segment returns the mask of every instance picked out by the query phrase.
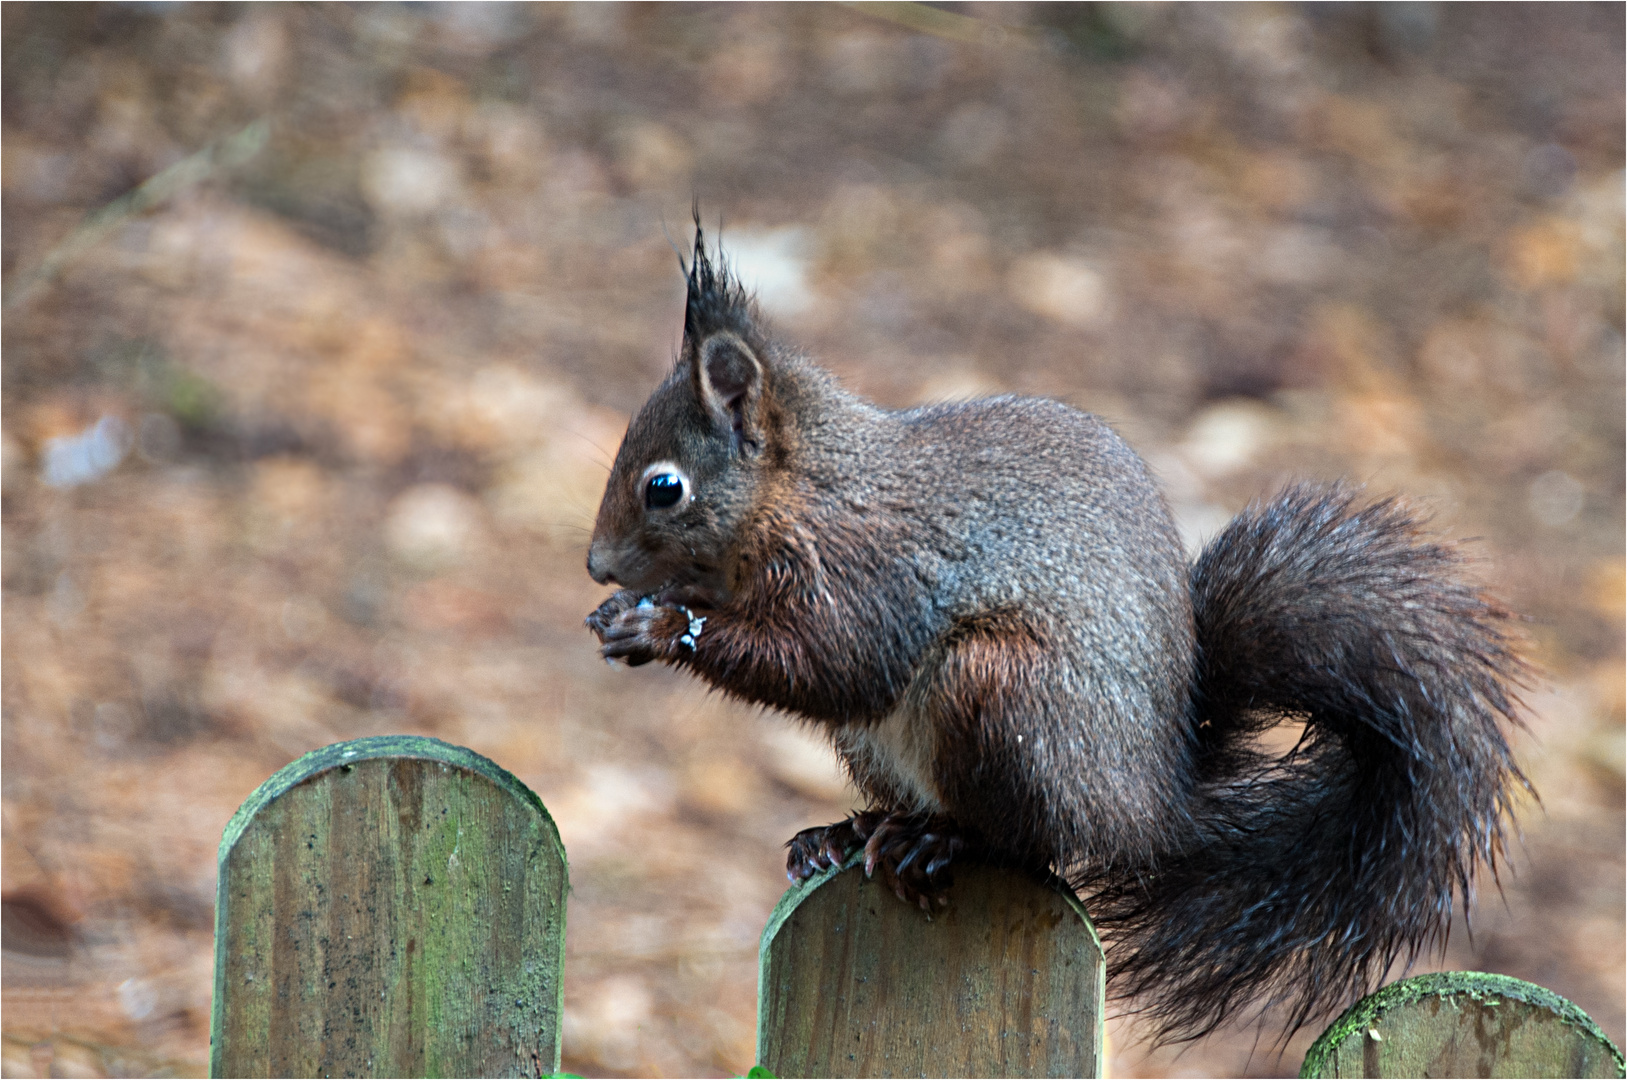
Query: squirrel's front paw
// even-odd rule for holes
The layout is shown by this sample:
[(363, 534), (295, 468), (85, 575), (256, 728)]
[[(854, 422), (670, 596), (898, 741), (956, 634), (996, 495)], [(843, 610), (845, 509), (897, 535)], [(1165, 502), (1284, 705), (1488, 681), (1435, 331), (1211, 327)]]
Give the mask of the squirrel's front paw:
[(707, 619), (697, 617), (687, 608), (657, 604), (645, 598), (615, 615), (602, 630), (594, 625), (602, 643), (600, 652), (607, 660), (622, 659), (630, 666), (637, 666), (655, 660), (671, 661), (693, 651)]
[(595, 633), (601, 642), (605, 641), (607, 632), (619, 616), (628, 610), (637, 607), (645, 598), (633, 590), (621, 589), (608, 598), (584, 620), (586, 626)]

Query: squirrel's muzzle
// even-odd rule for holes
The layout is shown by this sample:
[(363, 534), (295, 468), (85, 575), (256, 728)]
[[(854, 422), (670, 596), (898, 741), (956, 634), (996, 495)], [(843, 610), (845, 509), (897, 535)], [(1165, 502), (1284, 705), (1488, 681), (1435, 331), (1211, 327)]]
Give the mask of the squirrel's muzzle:
[(609, 566), (610, 559), (599, 543), (595, 542), (590, 547), (586, 563), (587, 571), (595, 582), (602, 585), (614, 583), (616, 579)]

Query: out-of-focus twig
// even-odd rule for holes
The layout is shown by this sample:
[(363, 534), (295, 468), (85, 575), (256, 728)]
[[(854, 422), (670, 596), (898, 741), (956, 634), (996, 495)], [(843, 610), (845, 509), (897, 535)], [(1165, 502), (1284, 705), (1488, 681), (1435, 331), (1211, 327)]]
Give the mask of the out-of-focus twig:
[(259, 153), (269, 138), (269, 122), (262, 118), (192, 154), (156, 174), (131, 191), (92, 213), (34, 266), (18, 273), (5, 293), (2, 307), (9, 311), (56, 277), (62, 270), (126, 220), (203, 181), (223, 170), (243, 164)]
[(1035, 44), (1034, 35), (1023, 28), (1006, 26), (947, 11), (909, 0), (844, 0), (846, 6), (915, 31), (966, 43), (979, 44)]

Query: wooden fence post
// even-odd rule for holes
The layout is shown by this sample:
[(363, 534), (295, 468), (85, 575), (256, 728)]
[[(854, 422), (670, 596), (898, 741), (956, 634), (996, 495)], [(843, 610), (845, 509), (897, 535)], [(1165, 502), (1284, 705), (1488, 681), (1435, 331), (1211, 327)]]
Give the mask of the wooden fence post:
[(1019, 872), (970, 865), (957, 867), (950, 905), (927, 919), (922, 911), (903, 903), (850, 862), (846, 869), (827, 872), (789, 890), (774, 911), (761, 939), (757, 1062), (777, 1077), (938, 1076), (990, 1077), (1103, 1075), (1104, 962), (1099, 941), (1075, 896)]
[(1623, 1077), (1623, 1055), (1583, 1011), (1553, 992), (1512, 977), (1474, 972), (1445, 972), (1399, 981), (1361, 1000), (1331, 1025), (1308, 1051), (1301, 1077)]
[(220, 847), (211, 1056), (213, 1076), (544, 1076), (558, 1070), (567, 869), (556, 827), (535, 794), (499, 766), (468, 750), (422, 737), (380, 737), (336, 744), (306, 755), (275, 774), (246, 801), (228, 824)]

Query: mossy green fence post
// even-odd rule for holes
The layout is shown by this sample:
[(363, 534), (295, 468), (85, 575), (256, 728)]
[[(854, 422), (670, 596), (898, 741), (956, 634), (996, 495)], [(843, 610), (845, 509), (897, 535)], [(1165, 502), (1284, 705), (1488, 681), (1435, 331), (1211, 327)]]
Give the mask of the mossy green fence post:
[(1300, 1076), (1320, 1078), (1349, 1077), (1623, 1077), (1623, 1054), (1581, 1009), (1545, 988), (1507, 976), (1474, 972), (1446, 972), (1405, 979), (1361, 1000), (1330, 1026), (1309, 1050)]
[(1104, 964), (1100, 943), (1076, 898), (1065, 890), (1017, 872), (970, 865), (957, 868), (950, 906), (927, 917), (849, 864), (848, 869), (824, 873), (786, 892), (764, 931), (760, 955), (758, 1063), (777, 1077), (940, 1076), (995, 1077), (1103, 1075)]
[(567, 869), (556, 827), (537, 797), (504, 769), (468, 750), (423, 737), (381, 737), (336, 744), (308, 754), (275, 774), (246, 801), (226, 828), (219, 854), (211, 1071), (214, 1076), (545, 1076), (558, 1070)]

